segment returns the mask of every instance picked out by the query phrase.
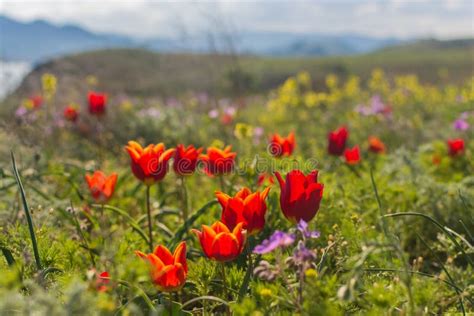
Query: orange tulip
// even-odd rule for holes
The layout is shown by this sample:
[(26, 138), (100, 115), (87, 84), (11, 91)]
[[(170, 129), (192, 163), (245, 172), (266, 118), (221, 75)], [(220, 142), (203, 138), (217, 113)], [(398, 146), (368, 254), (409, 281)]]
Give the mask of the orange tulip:
[(216, 196), (222, 208), (222, 214), (221, 221), (230, 229), (234, 229), (239, 223), (243, 223), (243, 229), (247, 230), (248, 234), (258, 233), (264, 228), (265, 222), (265, 215), (267, 208), (265, 201), (271, 187), (267, 187), (261, 194), (259, 191), (253, 193), (247, 188), (243, 188), (232, 197), (222, 192), (216, 192)]
[(199, 238), (204, 254), (210, 259), (222, 262), (231, 261), (241, 254), (242, 250), (243, 250), (246, 238), (246, 231), (242, 229), (243, 223), (237, 224), (235, 228), (231, 231), (229, 229), (224, 223), (217, 221), (212, 226), (202, 225), (202, 232), (195, 229), (192, 230)]
[(85, 177), (92, 196), (96, 201), (100, 203), (104, 203), (108, 201), (111, 197), (114, 192), (115, 187), (117, 180), (117, 174), (113, 173), (107, 177), (102, 171), (98, 170), (91, 175), (87, 173)]
[(270, 138), (268, 150), (269, 150), (269, 153), (275, 157), (289, 156), (293, 153), (295, 146), (295, 137), (294, 132), (291, 132), (287, 137), (283, 137), (276, 133)]
[(220, 175), (228, 173), (232, 171), (234, 167), (236, 154), (235, 152), (231, 152), (232, 147), (229, 145), (223, 150), (215, 147), (211, 147), (207, 148), (207, 154), (201, 156), (201, 160), (205, 163), (205, 171), (210, 175)]
[(181, 176), (190, 175), (195, 171), (197, 164), (198, 158), (202, 151), (202, 147), (197, 149), (192, 145), (186, 147), (180, 143), (176, 148), (174, 159), (173, 166), (175, 173)]
[(168, 162), (175, 150), (171, 149), (166, 150), (163, 143), (155, 144), (157, 145), (151, 144), (144, 148), (138, 143), (134, 141), (129, 141), (127, 146), (124, 147), (129, 154), (131, 159), (131, 168), (134, 175), (140, 180), (149, 186), (164, 178), (168, 170)]
[(160, 245), (156, 247), (153, 253), (147, 254), (139, 251), (135, 251), (136, 255), (146, 260), (150, 263), (150, 273), (152, 281), (159, 290), (169, 292), (177, 291), (181, 289), (185, 283), (188, 270), (186, 258), (186, 244), (183, 240), (176, 248), (173, 254), (164, 246)]
[(368, 139), (369, 143), (369, 151), (373, 152), (374, 153), (384, 153), (385, 151), (385, 144), (378, 138), (374, 136), (370, 136)]

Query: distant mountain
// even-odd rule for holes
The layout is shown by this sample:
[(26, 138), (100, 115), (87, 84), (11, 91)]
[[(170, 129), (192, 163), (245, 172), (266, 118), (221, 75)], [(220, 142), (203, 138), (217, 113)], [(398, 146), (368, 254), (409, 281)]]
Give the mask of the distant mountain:
[(62, 55), (106, 48), (146, 48), (153, 51), (164, 52), (199, 52), (204, 53), (214, 51), (225, 53), (230, 51), (228, 43), (232, 43), (233, 49), (240, 53), (248, 54), (274, 56), (319, 56), (361, 54), (399, 43), (399, 39), (387, 38), (382, 39), (348, 34), (348, 35), (299, 34), (272, 32), (244, 32), (232, 35), (231, 39), (220, 36), (216, 38), (211, 38), (207, 35), (184, 38), (156, 38), (145, 40), (139, 40), (123, 36), (111, 34), (97, 34), (72, 25), (57, 26), (41, 20), (25, 23), (0, 15), (0, 59), (14, 61), (26, 61), (36, 63)]
[(394, 38), (385, 38), (381, 39), (377, 38), (349, 34), (343, 35), (303, 34), (273, 33), (267, 34), (263, 33), (259, 34), (250, 34), (244, 37), (244, 43), (248, 45), (248, 49), (252, 49), (252, 43), (247, 39), (251, 39), (255, 42), (260, 43), (260, 48), (254, 47), (255, 50), (265, 54), (288, 56), (320, 56), (360, 54), (370, 52), (383, 47), (399, 44), (401, 41)]
[(123, 47), (129, 47), (135, 45), (133, 40), (125, 37), (107, 34), (96, 34), (85, 30), (79, 27), (71, 25), (57, 26), (44, 21), (39, 20), (27, 23), (19, 22), (4, 16), (0, 16), (0, 58), (5, 60), (14, 61), (19, 61), (38, 62), (58, 56), (73, 53), (102, 48)]

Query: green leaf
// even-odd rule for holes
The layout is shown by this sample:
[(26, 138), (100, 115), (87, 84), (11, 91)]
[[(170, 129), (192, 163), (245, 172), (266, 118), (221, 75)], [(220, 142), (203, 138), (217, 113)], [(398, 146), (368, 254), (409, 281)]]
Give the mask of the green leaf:
[(168, 301), (163, 304), (158, 305), (157, 308), (158, 315), (167, 316), (173, 316), (190, 315), (194, 315), (190, 312), (186, 311), (182, 309), (183, 305), (182, 304), (178, 302), (172, 301), (171, 304), (171, 309)]
[(9, 266), (11, 266), (15, 264), (15, 261), (13, 256), (11, 252), (8, 248), (4, 247), (1, 247), (2, 252), (5, 257), (7, 262)]
[[(118, 214), (125, 218), (130, 225), (144, 240), (147, 244), (149, 243), (148, 238), (145, 233), (140, 227), (136, 221), (125, 211), (119, 208), (113, 206), (107, 205), (103, 205), (104, 209), (107, 210), (113, 211), (113, 212)], [(98, 208), (102, 207), (102, 205), (96, 204), (91, 205)]]
[(174, 248), (174, 247), (177, 243), (183, 239), (183, 237), (198, 218), (204, 214), (209, 208), (218, 203), (217, 200), (213, 200), (208, 202), (198, 210), (190, 216), (186, 222), (177, 230), (174, 236), (168, 243), (168, 247), (169, 249)]
[(192, 299), (186, 302), (182, 305), (182, 308), (184, 308), (187, 306), (199, 301), (205, 300), (217, 302), (222, 304), (226, 306), (229, 306), (229, 303), (222, 299), (218, 297), (212, 296), (201, 296)]
[(38, 270), (41, 270), (41, 265), (38, 247), (35, 234), (33, 223), (29, 207), (27, 202), (25, 193), (20, 177), (17, 167), (13, 151), (11, 151), (11, 155), (13, 170), (20, 192), (24, 209), (26, 216), (28, 224), (31, 239), (33, 247), (34, 254), (36, 265)]
[(448, 238), (452, 241), (463, 254), (466, 258), (471, 266), (474, 266), (474, 264), (470, 256), (466, 254), (466, 253), (464, 249), (457, 241), (454, 237), (449, 231), (450, 229), (445, 226), (442, 225), (437, 221), (428, 215), (416, 212), (400, 212), (402, 213), (397, 213), (387, 214), (382, 217), (390, 217), (411, 216), (416, 216), (421, 217), (428, 220), (437, 226), (441, 231), (445, 233)]

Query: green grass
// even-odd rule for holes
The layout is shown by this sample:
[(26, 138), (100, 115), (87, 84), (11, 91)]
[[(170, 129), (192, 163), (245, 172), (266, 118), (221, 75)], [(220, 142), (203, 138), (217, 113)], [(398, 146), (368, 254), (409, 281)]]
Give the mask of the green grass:
[[(231, 56), (196, 54), (160, 54), (142, 50), (107, 50), (91, 52), (60, 58), (39, 66), (28, 76), (16, 95), (27, 95), (39, 90), (38, 79), (45, 72), (54, 73), (64, 84), (61, 93), (72, 99), (85, 89), (84, 78), (89, 75), (95, 75), (100, 81), (99, 89), (115, 94), (120, 92), (136, 97), (171, 96), (181, 95), (188, 91), (203, 91), (218, 95), (226, 95), (240, 93), (253, 94), (267, 91), (282, 83), (286, 78), (302, 70), (308, 71), (312, 76), (315, 87), (324, 87), (324, 78), (331, 72), (345, 78), (350, 75), (359, 75), (364, 82), (369, 76), (372, 69), (381, 67), (390, 77), (409, 73), (416, 74), (422, 82), (437, 84), (459, 83), (474, 75), (473, 65), (474, 44), (472, 40), (443, 42), (429, 41), (386, 49), (365, 55), (355, 56), (296, 58), (281, 58), (242, 56), (235, 59)], [(232, 75), (236, 68), (239, 72)]]
[[(471, 80), (445, 83), (437, 77), (427, 78), (437, 86), (405, 77), (383, 77), (380, 72), (366, 80), (379, 56), (398, 69), (412, 65), (424, 76), (434, 75), (434, 70), (421, 65), (439, 62), (438, 67), (463, 64), (465, 49), (450, 47), (446, 50), (437, 46), (432, 54), (416, 55), (413, 47), (393, 49), (367, 56), (299, 60), (250, 58), (241, 59), (242, 67), (262, 76), (317, 69), (303, 66), (314, 62), (319, 67), (343, 63), (355, 73), (358, 68), (363, 81), (359, 86), (352, 79), (349, 84), (341, 77), (338, 85), (322, 84), (319, 72), (313, 82), (317, 90), (312, 89), (305, 74), (285, 79), (285, 84), (268, 92), (261, 85), (255, 96), (231, 100), (228, 105), (216, 105), (213, 98), (200, 103), (191, 95), (176, 94), (178, 102), (173, 106), (165, 106), (161, 99), (154, 99), (137, 85), (165, 79), (155, 68), (178, 69), (193, 83), (208, 56), (180, 56), (181, 64), (172, 66), (178, 57), (152, 54), (142, 51), (97, 52), (67, 58), (52, 63), (28, 78), (24, 86), (39, 86), (39, 73), (59, 66), (57, 93), (40, 108), (24, 116), (6, 120), (0, 131), (0, 220), (0, 272), (0, 314), (79, 315), (147, 315), (154, 310), (165, 315), (172, 309), (174, 315), (225, 314), (230, 307), (234, 315), (290, 315), (298, 313), (303, 315), (464, 314), (474, 313), (473, 221), (474, 191), (474, 98)], [(317, 216), (309, 222), (309, 230), (320, 230), (320, 237), (303, 240), (295, 225), (284, 217), (280, 203), (281, 191), (277, 182), (271, 189), (266, 202), (267, 214), (263, 230), (246, 241), (250, 250), (277, 230), (293, 232), (311, 253), (302, 264), (295, 254), (303, 249), (300, 243), (262, 255), (244, 253), (224, 266), (206, 258), (197, 239), (190, 229), (212, 224), (221, 217), (221, 207), (215, 198), (215, 191), (223, 189), (232, 196), (244, 186), (257, 191), (257, 177), (263, 167), (267, 172), (299, 169), (306, 173), (319, 169), (318, 181), (324, 184), (323, 198)], [(150, 187), (150, 203), (154, 243), (173, 247), (186, 240), (188, 267), (187, 282), (179, 292), (169, 295), (152, 284), (148, 268), (133, 251), (148, 251), (146, 186), (134, 177), (124, 145), (130, 140), (137, 140), (143, 144), (164, 142), (169, 149), (180, 143), (206, 147), (230, 144), (237, 153), (237, 172), (221, 177), (210, 177), (200, 170), (186, 180), (186, 195), (180, 178), (170, 169), (164, 180)], [(350, 130), (347, 147), (360, 146), (362, 161), (350, 167), (343, 158), (327, 154), (327, 133), (343, 124)], [(114, 196), (103, 206), (94, 201), (84, 179), (85, 174), (98, 169), (119, 174)], [(99, 119), (88, 114), (85, 93), (89, 87), (84, 78), (91, 72), (107, 75), (110, 83), (100, 77), (100, 88), (107, 89), (110, 97), (105, 116)], [(296, 150), (289, 158), (272, 158), (268, 152), (268, 136), (276, 132), (285, 135), (292, 130), (296, 136)], [(375, 94), (393, 109), (391, 115), (362, 115), (354, 111), (357, 104), (369, 102)], [(79, 122), (61, 122), (61, 110), (67, 99), (79, 102)], [(386, 145), (387, 153), (379, 156), (369, 152), (367, 138), (371, 135), (379, 136)], [(465, 141), (465, 150), (458, 156), (449, 156), (446, 140), (459, 137)], [(470, 126), (466, 131), (454, 130), (453, 123), (465, 111)], [(109, 271), (111, 282), (104, 284), (97, 276), (102, 271)], [(236, 112), (230, 121), (221, 121), (230, 105)], [(185, 222), (182, 215), (183, 205), (189, 205), (189, 218)], [(171, 71), (167, 77), (169, 82), (182, 84)], [(78, 67), (77, 60), (83, 60), (90, 68)], [(209, 115), (209, 109), (218, 110), (217, 119)], [(126, 92), (128, 102), (123, 102), (120, 92)], [(130, 70), (139, 67), (141, 77)], [(11, 149), (16, 158), (12, 169)], [(227, 57), (219, 56), (217, 60), (227, 62)], [(185, 91), (185, 86), (169, 88)]]

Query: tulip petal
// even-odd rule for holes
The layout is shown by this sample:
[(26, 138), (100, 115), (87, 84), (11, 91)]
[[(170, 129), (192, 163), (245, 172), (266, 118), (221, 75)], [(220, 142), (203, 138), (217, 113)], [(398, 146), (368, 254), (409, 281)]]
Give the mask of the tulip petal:
[(211, 227), (213, 231), (217, 234), (222, 233), (220, 232), (230, 233), (230, 231), (228, 227), (220, 221), (216, 221)]
[(262, 201), (266, 200), (267, 197), (271, 188), (272, 187), (268, 187), (262, 191), (261, 195), (261, 199)]
[(230, 233), (226, 233), (222, 232), (217, 235), (212, 244), (211, 251), (212, 257), (219, 261), (226, 261), (231, 260), (238, 256), (240, 252), (240, 247), (238, 239), (234, 235)]
[(282, 191), (285, 186), (285, 182), (281, 175), (278, 171), (275, 171), (274, 173), (277, 178), (278, 181), (280, 186), (280, 188)]
[(187, 273), (188, 271), (187, 263), (186, 258), (186, 243), (183, 241), (177, 246), (173, 255), (174, 259), (174, 264), (180, 263), (183, 267), (185, 272)]
[(161, 259), (161, 260), (165, 265), (169, 265), (174, 263), (174, 258), (169, 249), (162, 245), (160, 245), (155, 248), (154, 253), (157, 257)]
[(159, 257), (152, 253), (147, 255), (147, 258), (153, 267), (154, 270), (158, 269), (158, 270), (162, 268), (165, 264), (163, 262)]
[(225, 208), (227, 204), (229, 199), (230, 199), (230, 196), (226, 194), (219, 191), (216, 191), (215, 194), (218, 201), (223, 209)]
[(140, 251), (135, 251), (135, 254), (140, 257), (140, 258), (145, 259), (147, 258), (147, 254), (144, 253)]

